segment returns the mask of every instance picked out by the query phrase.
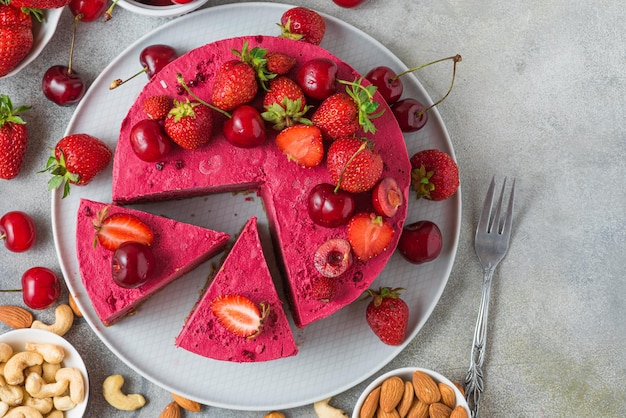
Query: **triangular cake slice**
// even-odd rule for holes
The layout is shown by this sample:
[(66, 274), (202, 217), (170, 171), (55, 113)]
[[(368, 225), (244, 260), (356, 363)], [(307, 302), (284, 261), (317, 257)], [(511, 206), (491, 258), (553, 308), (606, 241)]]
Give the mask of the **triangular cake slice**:
[[(245, 225), (235, 243), (211, 282), (192, 310), (176, 340), (176, 345), (189, 351), (211, 359), (237, 362), (257, 362), (273, 360), (296, 355), (298, 351), (285, 313), (271, 277), (262, 249), (257, 227), (257, 217), (252, 217)], [(264, 306), (270, 310), (263, 321), (260, 333), (252, 337), (241, 337), (228, 330), (212, 311), (211, 305), (215, 299), (226, 295), (235, 296), (242, 296), (250, 300), (259, 307)]]
[[(78, 263), (83, 284), (97, 314), (104, 325), (109, 326), (131, 312), (155, 293), (223, 250), (230, 238), (228, 234), (158, 216), (141, 211), (121, 207), (111, 204), (105, 204), (85, 199), (81, 199), (77, 215), (77, 223), (76, 236)], [(109, 215), (122, 212), (136, 216), (151, 228), (155, 237), (151, 247), (158, 264), (152, 278), (145, 284), (137, 288), (124, 288), (115, 283), (112, 276), (111, 263), (113, 252), (99, 245), (94, 246), (94, 222), (105, 208)]]

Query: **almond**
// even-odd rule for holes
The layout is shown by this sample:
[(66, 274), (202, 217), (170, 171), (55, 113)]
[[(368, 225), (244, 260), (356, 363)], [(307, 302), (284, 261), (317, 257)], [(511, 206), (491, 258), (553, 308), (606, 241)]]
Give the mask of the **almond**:
[(385, 412), (390, 412), (395, 409), (395, 408), (402, 399), (404, 392), (404, 383), (403, 379), (397, 376), (391, 376), (382, 383), (379, 403), (381, 410)]
[(436, 402), (429, 405), (429, 414), (430, 418), (449, 418), (451, 414), (452, 409), (446, 405), (440, 402)]
[(441, 402), (451, 408), (454, 408), (456, 404), (456, 396), (453, 388), (444, 383), (438, 382), (438, 387), (441, 394)]
[(197, 402), (183, 397), (174, 393), (170, 393), (175, 402), (182, 408), (191, 412), (199, 412), (201, 409), (201, 404)]
[(12, 328), (17, 329), (25, 328), (29, 328), (33, 322), (33, 315), (27, 310), (18, 306), (3, 305), (5, 306), (0, 306), (0, 321)]
[(413, 373), (412, 382), (414, 387), (415, 393), (418, 399), (427, 404), (439, 402), (441, 398), (441, 394), (437, 385), (433, 379), (427, 374), (421, 371), (417, 370)]
[(272, 411), (270, 412), (263, 417), (265, 418), (285, 418), (285, 416), (282, 412), (276, 411)]
[(161, 413), (159, 417), (160, 418), (179, 418), (181, 417), (180, 406), (174, 401), (169, 403)]
[(464, 388), (459, 382), (453, 381), (454, 386), (458, 389), (462, 396), (465, 397), (465, 392)]
[(397, 410), (393, 409), (390, 411), (383, 411), (382, 409), (378, 409), (377, 413), (376, 418), (399, 418), (399, 414), (398, 414)]
[(407, 414), (406, 418), (428, 418), (428, 404), (427, 404), (420, 400), (415, 398), (412, 405)]
[(69, 297), (69, 305), (72, 310), (73, 311), (75, 316), (80, 317), (82, 317), (83, 316), (76, 302), (74, 297), (70, 294)]
[(450, 418), (469, 418), (466, 409), (462, 406), (460, 405), (453, 409), (450, 415)]
[(413, 403), (414, 397), (414, 390), (412, 382), (408, 381), (404, 381), (404, 391), (403, 396), (400, 402), (396, 408), (401, 418), (406, 417), (410, 408)]
[(378, 408), (381, 390), (381, 386), (377, 386), (376, 388), (371, 391), (365, 399), (359, 413), (359, 418), (373, 418), (375, 415)]

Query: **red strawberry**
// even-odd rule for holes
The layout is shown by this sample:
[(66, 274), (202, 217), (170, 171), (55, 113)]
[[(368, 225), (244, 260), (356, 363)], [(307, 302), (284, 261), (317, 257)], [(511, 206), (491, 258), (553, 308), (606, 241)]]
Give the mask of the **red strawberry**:
[(142, 109), (148, 118), (155, 120), (160, 120), (165, 118), (173, 106), (173, 102), (168, 96), (164, 95), (156, 95), (147, 98), (142, 104)]
[(4, 4), (0, 2), (0, 77), (4, 76), (14, 69), (23, 59), (31, 49), (33, 44), (33, 36), (31, 16), (23, 11), (18, 7)]
[(382, 159), (373, 149), (371, 142), (353, 137), (339, 138), (331, 144), (328, 151), (327, 166), (330, 176), (334, 183), (344, 190), (349, 192), (356, 193), (367, 191), (373, 188), (381, 177), (383, 170), (383, 163)]
[(389, 345), (399, 345), (405, 340), (409, 316), (409, 309), (406, 303), (399, 296), (400, 288), (393, 289), (385, 287), (375, 291), (369, 288), (368, 296), (373, 298), (368, 305), (366, 309), (366, 320), (369, 326), (382, 342)]
[(221, 324), (230, 332), (238, 336), (246, 338), (252, 338), (256, 336), (261, 332), (263, 323), (269, 312), (269, 306), (263, 303), (260, 303), (261, 311), (253, 301), (242, 295), (221, 295), (212, 301), (211, 306), (211, 310)]
[(280, 130), (286, 127), (292, 126), (297, 123), (303, 123), (310, 124), (309, 120), (303, 117), (310, 108), (306, 103), (306, 99), (302, 90), (296, 82), (285, 76), (280, 76), (269, 81), (269, 85), (265, 95), (263, 105), (266, 110), (262, 115), (265, 120), (273, 124), (274, 129)]
[(324, 18), (318, 13), (310, 9), (303, 7), (295, 7), (286, 11), (281, 17), (281, 24), (279, 25), (281, 29), (281, 37), (297, 40), (301, 40), (315, 45), (319, 45), (324, 37), (326, 27)]
[(99, 139), (88, 134), (81, 133), (69, 135), (61, 139), (55, 146), (54, 155), (49, 158), (47, 162), (46, 167), (42, 172), (50, 172), (53, 176), (48, 183), (50, 191), (64, 185), (63, 198), (69, 194), (70, 190), (70, 184), (81, 185), (86, 185), (100, 172), (109, 164), (112, 154), (108, 147)]
[(132, 241), (148, 246), (152, 245), (154, 237), (152, 229), (137, 217), (133, 215), (125, 213), (115, 213), (108, 216), (108, 207), (98, 213), (98, 217), (94, 222), (94, 226), (96, 231), (94, 245), (98, 243), (110, 251), (115, 251), (119, 246), (125, 242)]
[(296, 58), (281, 52), (271, 51), (266, 54), (266, 58), (267, 62), (266, 65), (268, 71), (274, 74), (280, 75), (284, 75), (288, 73), (295, 66), (297, 62)]
[(28, 140), (28, 135), (25, 122), (17, 115), (21, 112), (30, 109), (30, 106), (21, 106), (14, 109), (10, 98), (6, 95), (0, 95), (0, 178), (8, 180), (14, 178), (19, 174), (26, 152)]
[(330, 277), (321, 276), (317, 276), (312, 279), (311, 286), (312, 297), (316, 300), (323, 302), (328, 302), (334, 298), (336, 293), (336, 283), (334, 278)]
[(314, 167), (320, 164), (324, 156), (324, 151), (323, 140), (321, 132), (317, 127), (310, 125), (298, 124), (284, 129), (276, 136), (276, 144), (281, 151), (286, 154), (288, 159), (303, 167), (308, 168)]
[(224, 62), (217, 71), (212, 92), (212, 101), (213, 105), (225, 111), (230, 111), (253, 100), (257, 93), (259, 82), (263, 85), (268, 80), (272, 77), (267, 71), (265, 55), (267, 51), (256, 46), (249, 51), (247, 42), (245, 42), (241, 52), (233, 51), (233, 53), (240, 58)]
[(311, 119), (314, 124), (321, 128), (326, 139), (333, 140), (339, 137), (354, 135), (361, 127), (365, 133), (373, 133), (377, 131), (371, 119), (381, 116), (382, 112), (375, 113), (379, 106), (377, 102), (373, 100), (373, 96), (376, 91), (376, 87), (372, 85), (362, 86), (362, 79), (354, 82), (342, 82), (349, 84), (345, 92), (338, 92), (331, 95), (323, 101), (313, 115)]
[(197, 149), (210, 140), (213, 127), (213, 110), (206, 106), (198, 102), (190, 102), (188, 98), (185, 102), (174, 100), (174, 106), (166, 117), (164, 126), (166, 132), (171, 139), (184, 149), (191, 150)]
[(360, 212), (353, 216), (348, 223), (347, 228), (347, 235), (353, 251), (359, 260), (366, 261), (384, 252), (393, 239), (395, 231), (392, 225), (385, 219), (381, 216), (373, 213)]
[(10, 3), (13, 7), (21, 8), (38, 9), (51, 9), (63, 7), (69, 4), (72, 0), (11, 0)]
[(412, 168), (411, 175), (411, 181), (412, 187), (416, 192), (416, 197), (421, 199), (421, 197), (435, 201), (445, 200), (454, 194), (457, 190), (460, 184), (458, 166), (452, 157), (448, 154), (442, 151), (435, 149), (429, 149), (418, 152), (412, 156), (410, 160)]

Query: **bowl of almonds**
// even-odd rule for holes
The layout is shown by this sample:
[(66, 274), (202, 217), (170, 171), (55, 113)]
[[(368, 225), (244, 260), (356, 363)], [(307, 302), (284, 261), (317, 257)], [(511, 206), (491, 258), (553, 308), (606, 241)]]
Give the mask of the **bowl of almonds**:
[(10, 331), (0, 336), (0, 363), (4, 367), (0, 379), (0, 390), (3, 402), (0, 402), (0, 417), (14, 410), (13, 416), (41, 416), (57, 418), (82, 418), (88, 402), (89, 384), (86, 366), (77, 350), (64, 338), (52, 332), (31, 328), (25, 328)]
[(458, 387), (445, 377), (438, 373), (427, 369), (412, 367), (407, 367), (391, 371), (375, 379), (365, 390), (359, 398), (353, 411), (352, 418), (396, 417), (445, 418), (467, 418), (471, 416), (466, 400)]

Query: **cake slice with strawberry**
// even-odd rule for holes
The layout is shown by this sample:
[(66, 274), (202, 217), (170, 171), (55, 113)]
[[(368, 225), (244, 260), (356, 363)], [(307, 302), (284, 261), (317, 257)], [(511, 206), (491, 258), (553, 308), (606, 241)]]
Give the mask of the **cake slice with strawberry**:
[[(81, 198), (77, 216), (76, 242), (79, 268), (82, 281), (94, 309), (104, 325), (109, 326), (135, 310), (139, 305), (160, 290), (224, 249), (229, 238), (228, 234), (158, 216), (141, 211), (93, 201)], [(121, 285), (114, 278), (115, 265), (112, 261), (116, 252), (125, 243), (141, 244), (150, 247), (156, 266), (143, 285), (129, 287)]]
[(273, 360), (296, 355), (298, 351), (288, 322), (265, 259), (257, 228), (257, 217), (252, 217), (245, 225), (235, 243), (211, 282), (191, 312), (176, 340), (177, 346), (202, 356), (218, 360), (237, 362), (257, 362)]

